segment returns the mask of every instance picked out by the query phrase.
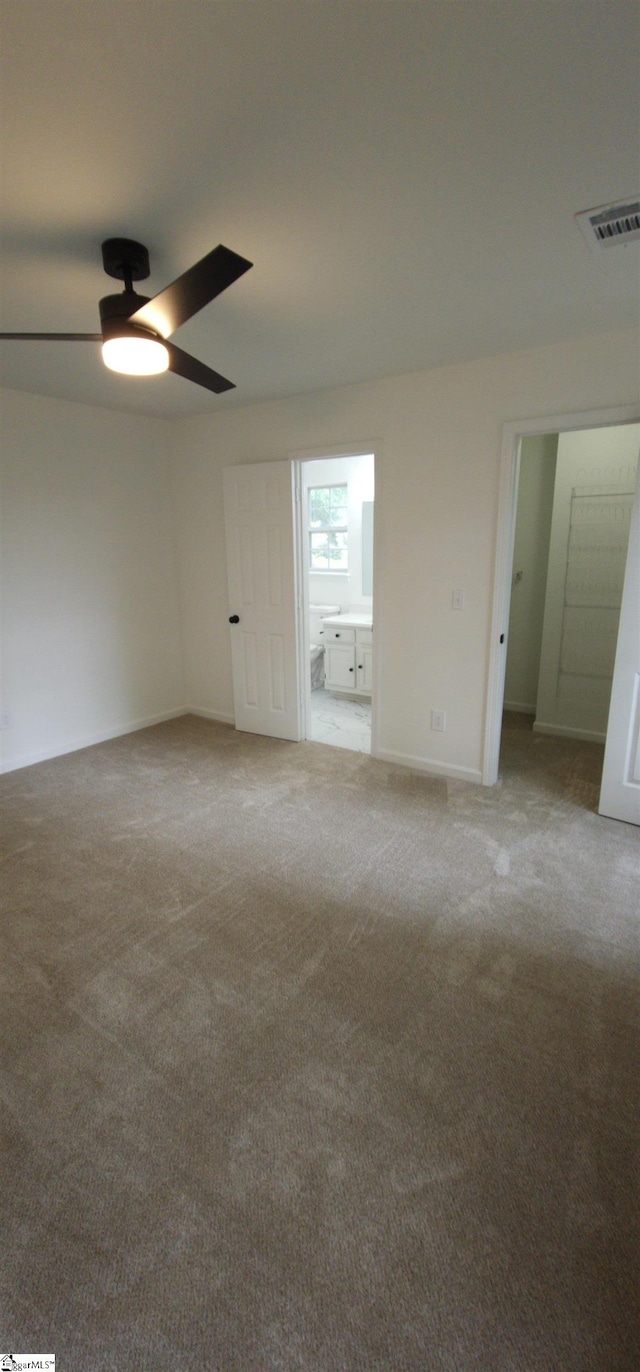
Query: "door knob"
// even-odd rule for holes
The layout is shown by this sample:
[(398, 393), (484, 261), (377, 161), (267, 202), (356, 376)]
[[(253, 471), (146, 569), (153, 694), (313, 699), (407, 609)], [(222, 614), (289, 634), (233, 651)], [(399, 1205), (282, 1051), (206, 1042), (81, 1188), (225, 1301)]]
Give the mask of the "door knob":
[(229, 617), (229, 623), (231, 624), (235, 624), (239, 623), (239, 615), (235, 614)]

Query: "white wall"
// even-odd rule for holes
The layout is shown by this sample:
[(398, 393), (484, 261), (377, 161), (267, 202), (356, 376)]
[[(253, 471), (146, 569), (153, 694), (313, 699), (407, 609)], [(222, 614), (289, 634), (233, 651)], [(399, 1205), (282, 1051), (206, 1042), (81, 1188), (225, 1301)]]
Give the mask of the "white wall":
[[(637, 400), (638, 338), (632, 330), (381, 381), (178, 421), (175, 426), (175, 489), (179, 539), (188, 702), (194, 707), (227, 717), (233, 713), (221, 471), (231, 464), (277, 460), (302, 451), (333, 451), (368, 444), (376, 453), (376, 600), (378, 751), (384, 757), (479, 780), (481, 771), (502, 425), (522, 419), (631, 404)], [(446, 733), (430, 730), (430, 708), (447, 711)], [(454, 612), (450, 599), (455, 588), (466, 590), (466, 610)]]
[(11, 727), (2, 731), (3, 765), (7, 769), (73, 749), (182, 710), (184, 694), (167, 422), (8, 391), (2, 397), (3, 478), (2, 482), (3, 552), (3, 595), (2, 710), (9, 713)]
[[(462, 777), (479, 778), (481, 769), (502, 425), (515, 420), (631, 404), (637, 401), (638, 339), (632, 330), (447, 368), (168, 423), (13, 392), (4, 397), (4, 599), (3, 708), (11, 714), (12, 727), (2, 735), (8, 767), (79, 746), (191, 706), (229, 719), (233, 714), (221, 470), (227, 465), (367, 447), (376, 451), (376, 600), (378, 751), (384, 757)], [(447, 710), (445, 734), (430, 730), (430, 708)], [(466, 590), (466, 610), (453, 612), (450, 597), (454, 588)], [(174, 533), (178, 539), (181, 611), (176, 596)], [(180, 618), (182, 622), (186, 687), (182, 684)], [(175, 521), (168, 476), (170, 444)]]
[(528, 436), (522, 440), (517, 505), (504, 702), (505, 708), (535, 714), (544, 611), (558, 434)]
[(355, 612), (371, 612), (373, 597), (364, 595), (362, 588), (362, 502), (374, 500), (374, 460), (372, 454), (303, 462), (302, 467), (303, 511), (307, 510), (307, 493), (310, 486), (346, 483), (348, 488), (348, 544), (349, 572), (340, 574), (308, 572), (309, 604), (337, 604), (344, 610)]

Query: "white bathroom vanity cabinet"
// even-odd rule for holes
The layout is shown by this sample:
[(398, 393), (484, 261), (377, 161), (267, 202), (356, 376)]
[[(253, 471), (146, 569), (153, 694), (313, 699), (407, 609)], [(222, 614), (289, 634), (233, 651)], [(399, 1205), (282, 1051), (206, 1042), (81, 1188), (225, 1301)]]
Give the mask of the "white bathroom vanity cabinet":
[(372, 673), (373, 627), (371, 615), (345, 613), (340, 615), (323, 618), (323, 634), (325, 649), (325, 690), (370, 697), (372, 693)]

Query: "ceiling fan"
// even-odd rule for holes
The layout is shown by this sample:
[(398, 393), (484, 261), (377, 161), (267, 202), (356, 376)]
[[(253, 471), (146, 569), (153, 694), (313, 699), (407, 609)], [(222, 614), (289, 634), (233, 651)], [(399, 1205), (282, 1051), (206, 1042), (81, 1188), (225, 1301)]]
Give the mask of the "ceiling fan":
[(148, 250), (141, 244), (129, 239), (113, 238), (102, 243), (103, 270), (109, 275), (124, 282), (124, 292), (107, 296), (100, 300), (101, 333), (0, 333), (0, 339), (86, 341), (102, 343), (103, 361), (111, 370), (131, 375), (151, 375), (169, 370), (216, 393), (234, 388), (234, 384), (169, 341), (167, 337), (246, 272), (254, 264), (220, 244), (151, 299), (134, 292), (133, 283), (148, 278), (150, 271)]

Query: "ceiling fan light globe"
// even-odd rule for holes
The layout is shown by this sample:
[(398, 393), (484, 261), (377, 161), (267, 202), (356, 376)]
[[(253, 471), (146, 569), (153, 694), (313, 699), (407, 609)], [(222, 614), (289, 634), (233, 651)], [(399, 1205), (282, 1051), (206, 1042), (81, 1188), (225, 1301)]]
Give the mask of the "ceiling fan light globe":
[(125, 336), (107, 339), (102, 346), (102, 354), (105, 365), (111, 370), (122, 374), (138, 376), (155, 375), (166, 371), (169, 366), (169, 353), (163, 343), (150, 338)]

